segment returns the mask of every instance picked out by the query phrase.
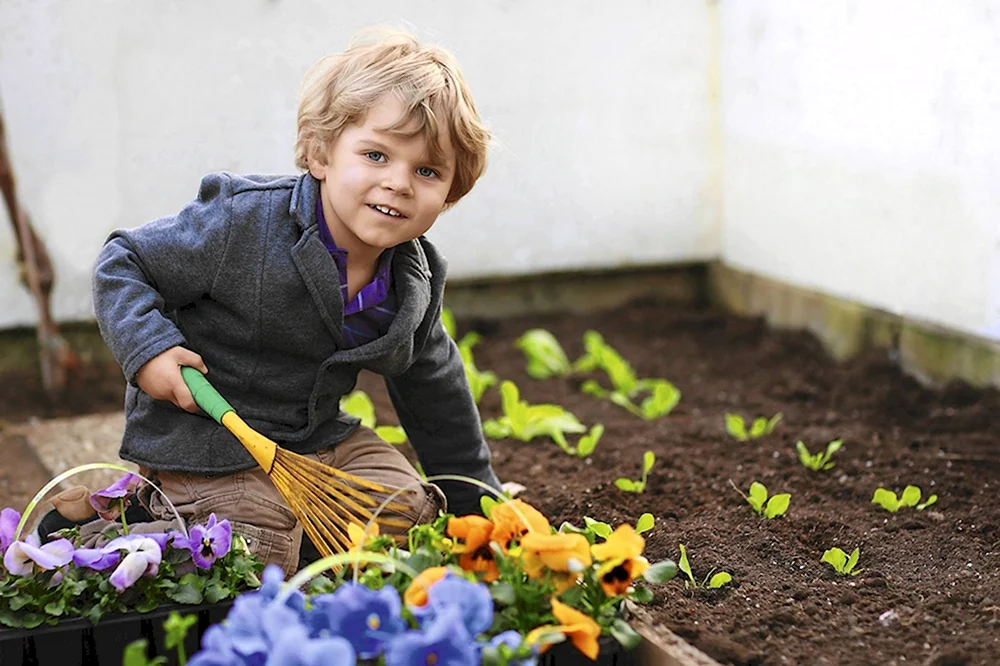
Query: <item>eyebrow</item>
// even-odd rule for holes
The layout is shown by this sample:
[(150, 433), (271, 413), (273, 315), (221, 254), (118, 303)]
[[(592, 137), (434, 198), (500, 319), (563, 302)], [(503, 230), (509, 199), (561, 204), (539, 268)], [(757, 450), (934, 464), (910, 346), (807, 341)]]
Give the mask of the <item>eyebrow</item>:
[[(390, 153), (392, 148), (374, 139), (364, 138), (366, 139), (360, 139), (358, 143), (359, 147), (369, 147)], [(428, 156), (419, 161), (426, 165), (430, 166), (442, 171), (448, 171), (449, 169), (447, 164), (435, 160)]]

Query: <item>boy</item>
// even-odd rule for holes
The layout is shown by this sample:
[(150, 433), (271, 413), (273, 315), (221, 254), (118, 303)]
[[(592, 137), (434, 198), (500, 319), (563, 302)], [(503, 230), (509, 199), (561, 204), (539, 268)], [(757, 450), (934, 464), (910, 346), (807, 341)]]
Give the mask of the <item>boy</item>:
[[(307, 75), (299, 108), (296, 165), (307, 172), (297, 177), (210, 175), (202, 180), (198, 198), (175, 216), (111, 234), (97, 261), (94, 279), (95, 310), (101, 332), (128, 379), (125, 428), (120, 456), (149, 470), (186, 520), (202, 523), (212, 511), (229, 519), (259, 556), (291, 573), (298, 567), (303, 530), (264, 473), (231, 434), (199, 411), (180, 375), (181, 365), (199, 368), (250, 425), (284, 447), (394, 489), (419, 482), (419, 476), (398, 451), (339, 410), (339, 398), (353, 389), (361, 368), (384, 375), (391, 399), (427, 474), (462, 474), (499, 488), (458, 352), (440, 322), (446, 263), (424, 235), (441, 212), (463, 198), (483, 172), (490, 134), (481, 122), (458, 66), (449, 54), (394, 31), (374, 41), (354, 43), (346, 52), (320, 61)], [(407, 518), (413, 523), (433, 520), (447, 495), (449, 511), (459, 514), (478, 512), (479, 488), (447, 481), (416, 494)], [(171, 514), (154, 493), (148, 504), (153, 518), (169, 521)]]

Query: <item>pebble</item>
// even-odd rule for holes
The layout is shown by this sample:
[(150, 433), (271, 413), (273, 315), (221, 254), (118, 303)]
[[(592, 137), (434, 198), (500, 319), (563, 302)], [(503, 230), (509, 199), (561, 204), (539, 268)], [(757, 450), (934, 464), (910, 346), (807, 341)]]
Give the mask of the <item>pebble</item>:
[(887, 628), (899, 621), (899, 616), (893, 609), (889, 609), (881, 614), (878, 619), (883, 627)]

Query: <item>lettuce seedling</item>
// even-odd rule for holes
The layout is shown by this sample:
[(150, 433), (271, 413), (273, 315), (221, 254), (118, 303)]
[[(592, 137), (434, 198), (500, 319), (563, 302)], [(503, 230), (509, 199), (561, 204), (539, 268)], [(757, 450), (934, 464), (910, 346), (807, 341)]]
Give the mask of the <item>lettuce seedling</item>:
[(701, 588), (710, 589), (717, 589), (732, 581), (732, 576), (726, 572), (720, 572), (713, 575), (714, 567), (699, 584), (694, 577), (687, 556), (685, 546), (679, 543), (679, 547), (681, 555), (678, 564), (679, 569), (686, 574), (689, 580), (684, 582), (685, 589), (697, 589)]
[[(500, 390), (504, 415), (498, 419), (489, 419), (483, 423), (483, 430), (487, 437), (494, 439), (510, 437), (527, 442), (537, 437), (548, 436), (566, 452), (572, 455), (579, 455), (577, 447), (572, 447), (566, 440), (565, 433), (584, 433), (588, 430), (572, 413), (557, 405), (549, 404), (529, 405), (526, 401), (520, 400), (518, 387), (512, 382), (507, 379), (500, 384)], [(590, 433), (596, 439), (600, 436), (596, 426)]]
[(739, 441), (748, 441), (752, 439), (757, 439), (767, 435), (771, 434), (783, 415), (779, 412), (769, 419), (762, 416), (756, 417), (751, 424), (749, 432), (746, 428), (746, 422), (742, 416), (735, 414), (727, 413), (725, 416), (725, 425), (727, 433)]
[(884, 488), (879, 487), (875, 491), (871, 502), (880, 506), (888, 511), (895, 513), (902, 507), (914, 507), (918, 510), (921, 511), (937, 502), (938, 496), (935, 494), (930, 495), (925, 502), (921, 503), (921, 492), (920, 488), (916, 486), (908, 485), (904, 489), (901, 495), (897, 498), (895, 493)]
[(651, 451), (647, 450), (643, 456), (641, 476), (639, 480), (634, 480), (626, 478), (619, 478), (615, 480), (615, 484), (621, 491), (636, 493), (640, 494), (644, 492), (646, 485), (648, 473), (655, 463), (655, 454)]
[(859, 559), (860, 553), (859, 548), (855, 548), (849, 556), (839, 548), (834, 547), (824, 552), (820, 562), (829, 563), (839, 574), (846, 575), (855, 576), (861, 573), (862, 569), (854, 569)]
[(342, 397), (340, 405), (341, 410), (360, 419), (362, 426), (373, 429), (378, 436), (388, 443), (397, 445), (406, 442), (408, 438), (403, 428), (399, 426), (377, 426), (374, 406), (368, 395), (360, 389), (352, 392)]
[(455, 340), (460, 354), (468, 383), (475, 403), (479, 403), (484, 392), (489, 388), (497, 383), (498, 378), (495, 373), (488, 371), (480, 371), (476, 366), (472, 352), (472, 348), (482, 340), (482, 336), (478, 333), (473, 331), (468, 333), (457, 341), (457, 326), (453, 311), (443, 307), (441, 317), (442, 324), (450, 337)]
[[(585, 352), (573, 365), (574, 372), (589, 372), (601, 369), (606, 373), (613, 387), (610, 391), (594, 380), (587, 380), (581, 386), (581, 392), (607, 400), (646, 420), (652, 420), (670, 413), (680, 400), (681, 392), (670, 382), (664, 379), (638, 379), (629, 363), (595, 331), (589, 330), (583, 336)], [(645, 396), (637, 406), (634, 401), (645, 394)]]
[(752, 483), (749, 489), (749, 494), (745, 494), (730, 480), (731, 485), (745, 500), (758, 515), (770, 520), (783, 515), (789, 507), (791, 495), (787, 493), (774, 495), (769, 498), (766, 486), (756, 481)]
[(655, 519), (653, 515), (647, 512), (642, 514), (637, 521), (635, 528), (636, 532), (639, 534), (649, 531), (654, 527)]
[(825, 452), (810, 453), (805, 444), (801, 440), (797, 442), (796, 447), (800, 461), (804, 466), (813, 471), (827, 470), (832, 469), (835, 465), (831, 460), (833, 454), (842, 448), (843, 440), (839, 439), (831, 441), (827, 444)]
[(525, 355), (527, 359), (527, 366), (526, 371), (529, 376), (536, 379), (547, 379), (553, 377), (566, 377), (573, 371), (569, 360), (557, 339), (548, 331), (544, 329), (530, 329), (519, 338), (515, 344)]

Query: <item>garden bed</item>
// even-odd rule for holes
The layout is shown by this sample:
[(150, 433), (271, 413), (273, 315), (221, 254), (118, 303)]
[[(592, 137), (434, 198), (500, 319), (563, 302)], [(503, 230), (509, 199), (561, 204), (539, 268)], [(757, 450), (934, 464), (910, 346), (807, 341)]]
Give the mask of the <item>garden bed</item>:
[[(546, 513), (554, 525), (588, 516), (615, 524), (652, 511), (658, 523), (646, 536), (649, 560), (679, 557), (678, 543), (684, 543), (698, 579), (714, 568), (732, 573), (734, 582), (718, 591), (686, 592), (679, 578), (657, 590), (649, 615), (724, 664), (996, 664), (1000, 658), (1000, 502), (1000, 394), (956, 385), (937, 392), (924, 389), (878, 353), (839, 365), (830, 360), (810, 334), (771, 332), (763, 323), (680, 306), (637, 305), (599, 315), (527, 317), (478, 327), (487, 338), (474, 350), (478, 367), (516, 382), (528, 403), (552, 402), (570, 409), (585, 424), (604, 423), (606, 432), (589, 461), (568, 456), (548, 440), (493, 442), (495, 464), (501, 479), (528, 486), (522, 497)], [(597, 329), (635, 368), (639, 377), (669, 378), (684, 394), (671, 415), (648, 423), (610, 403), (580, 393), (577, 379), (531, 380), (525, 373), (525, 360), (513, 341), (531, 326), (553, 331), (573, 360), (582, 353), (581, 336), (586, 329)], [(755, 479), (773, 491), (793, 494), (787, 515), (771, 521), (760, 520), (729, 483), (730, 479), (745, 491)], [(771, 415), (780, 411), (785, 415), (774, 434), (753, 442), (737, 442), (724, 431), (724, 413)], [(869, 502), (878, 486), (900, 491), (909, 483), (940, 495), (937, 504), (921, 512), (909, 507), (892, 514)], [(802, 438), (813, 452), (837, 437), (846, 441), (831, 471), (811, 472), (798, 462), (794, 443)], [(860, 576), (840, 576), (819, 558), (834, 545), (848, 551), (860, 546)], [(639, 478), (642, 455), (648, 449), (658, 456), (643, 494), (625, 494), (613, 484), (617, 477)], [(379, 381), (367, 376), (360, 386), (372, 393), (381, 416), (391, 422)], [(480, 403), (484, 417), (500, 416), (500, 395), (491, 388)]]

